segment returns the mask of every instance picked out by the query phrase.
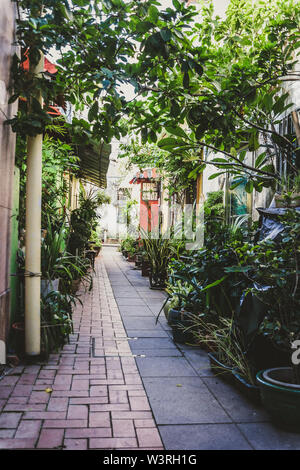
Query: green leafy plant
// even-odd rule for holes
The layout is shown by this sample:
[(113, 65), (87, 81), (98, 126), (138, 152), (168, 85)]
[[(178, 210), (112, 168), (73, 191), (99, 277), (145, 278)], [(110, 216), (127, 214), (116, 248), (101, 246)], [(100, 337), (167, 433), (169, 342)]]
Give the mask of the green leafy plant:
[[(42, 168), (42, 201), (41, 224), (43, 229), (46, 229), (48, 224), (48, 217), (50, 217), (52, 226), (54, 230), (59, 230), (66, 217), (66, 212), (68, 207), (69, 177), (72, 175), (77, 175), (79, 167), (78, 160), (71, 146), (63, 141), (64, 135), (61, 131), (55, 135), (55, 138), (50, 136), (51, 132), (50, 126), (47, 126), (46, 133), (44, 137), (43, 144), (42, 159), (43, 163)], [(20, 186), (19, 209), (18, 222), (19, 220), (19, 233), (25, 228), (26, 183), (27, 160), (26, 153), (26, 144), (24, 136), (17, 135), (16, 158), (16, 164), (20, 170)], [(53, 127), (58, 128), (54, 120)]]
[(204, 205), (204, 211), (206, 220), (214, 218), (219, 219), (222, 223), (224, 220), (225, 215), (224, 204), (224, 192), (221, 190), (217, 191), (215, 191), (207, 193), (206, 199)]
[(47, 356), (52, 352), (54, 352), (61, 348), (69, 338), (69, 335), (73, 332), (72, 313), (72, 308), (76, 303), (75, 297), (69, 294), (63, 294), (57, 291), (52, 291), (45, 296), (41, 301), (41, 351)]
[[(182, 54), (179, 61), (174, 60), (174, 66), (158, 72), (155, 93), (149, 94), (145, 108), (145, 101), (133, 101), (132, 106), (135, 116), (134, 126), (141, 128), (143, 142), (155, 142), (157, 134), (161, 137), (157, 144), (161, 150), (169, 153), (163, 166), (167, 171), (173, 163), (173, 175), (189, 167), (189, 176), (192, 180), (207, 167), (213, 165), (217, 171), (208, 178), (212, 179), (228, 173), (232, 176), (232, 188), (246, 181), (245, 190), (250, 193), (254, 190), (261, 192), (264, 186), (274, 188), (281, 177), (275, 161), (280, 156), (290, 172), (295, 175), (299, 168), (299, 150), (294, 133), (281, 135), (277, 126), (291, 107), (291, 97), (288, 92), (283, 92), (282, 81), (299, 81), (299, 72), (294, 70), (299, 49), (299, 6), (297, 2), (267, 1), (255, 2), (231, 0), (225, 18), (215, 20), (212, 1), (201, 5), (201, 21), (192, 26), (191, 41), (186, 43), (185, 50), (191, 54)], [(255, 164), (250, 163), (246, 153), (256, 151)], [(261, 147), (261, 141), (268, 142), (267, 149)], [(197, 47), (192, 37), (197, 37)], [(165, 131), (162, 135), (161, 128)]]
[[(255, 384), (255, 376), (254, 371), (243, 349), (243, 342), (242, 342), (237, 329), (233, 328), (233, 318), (218, 317), (217, 321), (210, 318), (209, 320), (202, 316), (193, 316), (191, 319), (192, 325), (189, 327), (196, 341), (202, 345), (207, 345), (208, 349), (214, 353), (220, 363), (217, 373), (222, 374), (228, 367), (236, 371), (249, 383), (253, 385)], [(222, 363), (226, 368), (226, 369), (222, 368)]]
[(97, 212), (97, 209), (101, 207), (101, 205), (109, 202), (110, 198), (100, 191), (91, 190), (87, 192), (82, 185), (79, 200), (79, 207), (71, 212), (70, 221), (70, 234), (68, 244), (68, 250), (73, 254), (83, 254), (84, 250), (88, 245), (88, 243), (91, 239), (93, 233), (96, 230), (100, 216)]
[(156, 236), (153, 235), (141, 230), (144, 248), (148, 258), (150, 265), (150, 274), (149, 278), (151, 287), (158, 287), (162, 288), (165, 287), (168, 275), (168, 266), (171, 259), (176, 253), (170, 239), (166, 238), (161, 234), (156, 234)]
[(182, 302), (180, 301), (182, 300), (179, 296), (179, 294), (188, 295), (191, 291), (192, 293), (193, 287), (188, 282), (184, 282), (180, 280), (175, 280), (177, 281), (171, 282), (169, 281), (167, 284), (166, 291), (169, 295), (170, 307), (175, 309), (180, 308)]
[(135, 254), (138, 248), (138, 241), (134, 238), (132, 236), (128, 235), (125, 239), (121, 240), (120, 249), (123, 255), (129, 256), (128, 255), (128, 254), (132, 256)]
[[(17, 22), (16, 44), (20, 46), (21, 52), (20, 57), (15, 56), (12, 71), (14, 92), (10, 102), (22, 97), (24, 105), (15, 117), (8, 120), (14, 131), (28, 135), (35, 135), (42, 132), (51, 119), (46, 108), (63, 95), (65, 100), (72, 103), (76, 111), (88, 106), (88, 127), (94, 138), (110, 141), (113, 136), (119, 137), (127, 135), (127, 129), (120, 120), (129, 112), (129, 104), (124, 97), (120, 84), (130, 85), (138, 95), (144, 92), (144, 87), (156, 83), (158, 70), (162, 60), (171, 65), (174, 57), (173, 50), (179, 51), (186, 43), (182, 33), (195, 15), (195, 10), (175, 0), (172, 7), (165, 10), (156, 7), (160, 5), (154, 0), (143, 2), (117, 0), (94, 0), (92, 7), (88, 0), (71, 0), (58, 3), (54, 0), (44, 0), (42, 6), (40, 0), (18, 0), (18, 6), (22, 11), (22, 18)], [(32, 67), (39, 62), (41, 50), (46, 55), (51, 52), (56, 47), (56, 73), (50, 77), (46, 73), (39, 76), (33, 75), (31, 69), (24, 71), (23, 64), (28, 58)], [(36, 89), (41, 90), (45, 104), (44, 110), (34, 99)]]
[[(220, 220), (210, 213), (206, 215), (205, 232), (205, 246), (198, 251), (192, 254), (184, 254), (177, 260), (173, 260), (170, 264), (171, 282), (175, 283), (179, 280), (193, 286), (193, 294), (190, 294), (199, 312), (209, 311), (225, 316), (229, 311), (232, 316), (239, 302), (244, 289), (249, 286), (249, 282), (242, 273), (228, 270), (226, 269), (236, 265), (236, 257), (235, 250), (244, 245), (245, 241), (244, 235), (240, 227), (234, 231), (229, 227), (224, 224), (220, 223)], [(195, 311), (194, 306), (191, 311)]]
[(60, 279), (61, 289), (69, 292), (72, 281), (77, 280), (82, 280), (83, 283), (91, 289), (92, 287), (92, 277), (88, 271), (90, 264), (88, 260), (82, 257), (72, 255), (66, 251), (66, 240), (68, 231), (63, 224), (58, 232), (54, 231), (48, 217), (48, 226), (45, 238), (43, 239), (41, 247), (41, 255), (42, 275), (44, 278), (49, 280)]
[(69, 255), (69, 261), (68, 270), (62, 273), (60, 280), (60, 287), (61, 291), (67, 293), (72, 293), (75, 297), (75, 291), (78, 290), (74, 288), (74, 281), (79, 286), (80, 282), (87, 289), (90, 291), (93, 286), (93, 277), (89, 271), (90, 269), (90, 263), (89, 259), (79, 256)]
[[(292, 342), (300, 339), (300, 285), (299, 281), (300, 251), (300, 214), (294, 210), (289, 210), (281, 219), (284, 229), (281, 235), (281, 240), (277, 245), (272, 241), (256, 246), (253, 251), (253, 271), (248, 274), (255, 278), (257, 282), (270, 287), (263, 292), (257, 291), (256, 295), (267, 305), (268, 309), (265, 320), (259, 330), (264, 334), (269, 336), (277, 345), (286, 350), (290, 350), (292, 356)], [(300, 383), (300, 377), (299, 366), (292, 364), (294, 372), (294, 377), (295, 383)]]
[(42, 242), (41, 249), (41, 260), (42, 276), (47, 279), (54, 279), (59, 278), (63, 271), (68, 275), (68, 267), (69, 257), (65, 255), (65, 250), (67, 234), (67, 229), (63, 224), (58, 232), (54, 231), (49, 217), (48, 218), (48, 222), (47, 229), (45, 237)]

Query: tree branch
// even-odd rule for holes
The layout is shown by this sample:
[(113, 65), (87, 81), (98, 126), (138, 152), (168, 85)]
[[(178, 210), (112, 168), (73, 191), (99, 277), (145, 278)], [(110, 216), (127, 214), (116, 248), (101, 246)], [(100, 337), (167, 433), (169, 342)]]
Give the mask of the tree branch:
[[(228, 152), (224, 151), (204, 142), (201, 141), (197, 143), (197, 146), (201, 146), (206, 147), (216, 152), (219, 152), (234, 160), (242, 168), (249, 171), (258, 173), (264, 176), (268, 179), (272, 179), (277, 178), (275, 174), (258, 169), (250, 166), (239, 160), (239, 159)], [(215, 167), (218, 163), (217, 161)], [(193, 146), (196, 147), (196, 145)]]

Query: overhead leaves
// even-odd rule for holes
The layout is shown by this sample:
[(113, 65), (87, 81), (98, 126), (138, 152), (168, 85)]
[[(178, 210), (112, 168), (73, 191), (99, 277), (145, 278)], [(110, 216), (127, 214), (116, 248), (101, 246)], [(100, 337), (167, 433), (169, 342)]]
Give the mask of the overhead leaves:
[(166, 126), (165, 128), (167, 132), (174, 135), (188, 139), (188, 137), (184, 130), (178, 126), (176, 127), (172, 127)]
[(148, 10), (148, 13), (150, 21), (156, 24), (158, 20), (159, 16), (159, 10), (153, 5), (151, 5)]
[(91, 107), (88, 113), (88, 118), (90, 122), (97, 118), (97, 114), (98, 116), (99, 106), (98, 101), (95, 101), (93, 105)]

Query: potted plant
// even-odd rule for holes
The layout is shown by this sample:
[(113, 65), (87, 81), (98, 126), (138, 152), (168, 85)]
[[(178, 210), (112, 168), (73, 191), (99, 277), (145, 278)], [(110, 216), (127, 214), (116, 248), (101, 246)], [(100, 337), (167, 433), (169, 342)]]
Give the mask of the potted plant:
[(137, 242), (133, 237), (129, 236), (128, 236), (123, 240), (121, 242), (121, 246), (120, 248), (123, 255), (128, 261), (134, 261), (135, 254), (137, 246)]
[[(105, 193), (91, 189), (90, 191), (86, 191), (82, 185), (79, 197), (79, 207), (73, 210), (70, 217), (70, 233), (68, 241), (68, 251), (74, 255), (82, 255), (93, 234), (96, 230), (100, 216), (98, 214), (98, 208), (102, 205), (110, 202), (110, 198)], [(97, 236), (96, 243), (99, 243)], [(94, 241), (93, 237), (91, 241)]]
[(76, 298), (72, 295), (59, 293), (61, 292), (53, 291), (46, 295), (48, 296), (42, 298), (41, 303), (41, 355), (48, 357), (51, 352), (55, 352), (61, 348), (65, 343), (69, 341), (69, 335), (73, 332), (72, 313), (72, 308), (76, 303)]
[(91, 290), (93, 285), (93, 280), (92, 276), (89, 271), (90, 265), (90, 261), (86, 258), (78, 256), (74, 256), (70, 255), (70, 262), (68, 271), (68, 275), (64, 276), (64, 274), (61, 279), (62, 288), (63, 292), (66, 292), (75, 295), (81, 282), (89, 290)]
[(122, 254), (125, 259), (127, 259), (128, 253), (127, 249), (126, 248), (126, 239), (124, 239), (120, 241), (120, 245), (119, 250)]
[(187, 293), (192, 291), (193, 287), (187, 282), (179, 279), (175, 279), (170, 275), (170, 279), (167, 285), (166, 291), (169, 297), (163, 308), (166, 319), (168, 320), (168, 316), (170, 309), (177, 309), (180, 303), (180, 299), (178, 294), (182, 294)]
[(102, 243), (96, 231), (94, 230), (91, 235), (90, 239), (88, 243), (88, 246), (90, 250), (94, 250), (96, 254), (95, 256), (97, 257), (98, 256), (100, 252), (102, 247)]
[(300, 370), (293, 354), (295, 345), (300, 339), (300, 282), (299, 277), (300, 255), (300, 213), (290, 209), (281, 218), (281, 222), (284, 226), (284, 230), (281, 236), (281, 240), (278, 245), (269, 243), (269, 257), (265, 257), (264, 272), (261, 274), (270, 287), (263, 293), (258, 293), (266, 304), (268, 308), (265, 320), (261, 326), (262, 333), (267, 335), (280, 347), (290, 351), (290, 367), (277, 367), (261, 371), (257, 375), (257, 379), (261, 392), (262, 401), (274, 421), (278, 424), (293, 431), (300, 432)]
[(171, 309), (174, 310), (179, 311), (184, 308), (184, 304), (183, 299), (186, 299), (189, 293), (193, 292), (193, 287), (188, 282), (177, 279), (173, 279), (170, 275), (170, 279), (167, 285), (166, 291), (169, 296), (168, 300), (164, 306), (164, 313), (169, 323), (169, 313)]
[(135, 261), (135, 265), (137, 269), (141, 269), (142, 267), (142, 261), (144, 253), (144, 250), (142, 245), (141, 242), (138, 242), (136, 253)]
[(150, 264), (146, 254), (145, 252), (142, 256), (141, 267), (141, 273), (143, 277), (148, 277), (150, 272)]
[(168, 275), (168, 265), (172, 255), (174, 254), (174, 248), (169, 238), (164, 238), (161, 233), (157, 234), (152, 233), (148, 234), (148, 233), (142, 230), (143, 245), (149, 262), (149, 275), (150, 287), (153, 289), (163, 289), (165, 288)]
[(131, 262), (135, 262), (136, 258), (135, 248), (133, 246), (129, 248), (127, 252), (127, 261)]
[(238, 331), (234, 326), (234, 322), (233, 318), (229, 318), (207, 315), (196, 316), (194, 320), (194, 336), (199, 345), (207, 344), (207, 346), (211, 369), (215, 375), (219, 376), (226, 381), (236, 386), (247, 398), (256, 403), (260, 403), (260, 395), (258, 386), (256, 384), (254, 369), (245, 352), (243, 346), (243, 342)]
[(46, 296), (51, 290), (58, 290), (60, 274), (66, 269), (67, 262), (64, 256), (65, 252), (65, 244), (67, 232), (63, 223), (58, 231), (53, 231), (49, 218), (48, 219), (48, 227), (45, 236), (42, 240), (41, 249), (41, 270), (42, 274), (41, 285), (41, 289), (42, 295)]
[(193, 277), (190, 281), (180, 285), (180, 289), (175, 293), (179, 300), (177, 308), (180, 314), (175, 314), (174, 309), (169, 310), (168, 318), (170, 323), (173, 328), (173, 338), (175, 333), (175, 335), (177, 342), (193, 342), (193, 323), (191, 319), (194, 315), (203, 317), (211, 314), (212, 312), (207, 302), (210, 290), (222, 283), (224, 278), (222, 278), (210, 284), (204, 281), (198, 281)]
[[(79, 284), (80, 280), (87, 281), (90, 285), (90, 289), (92, 284), (92, 277), (87, 271), (89, 264), (89, 262), (82, 257), (72, 255), (65, 250), (66, 244), (67, 231), (63, 224), (58, 232), (53, 231), (49, 222), (46, 236), (42, 242), (41, 251), (42, 281), (41, 279), (41, 293), (44, 298), (52, 291), (56, 291), (60, 288), (65, 292), (69, 291), (74, 293), (76, 290), (75, 284)], [(68, 286), (73, 286), (70, 288), (66, 287)]]
[[(46, 359), (47, 359), (50, 353), (58, 350), (69, 340), (69, 334), (73, 333), (72, 312), (72, 308), (78, 299), (72, 295), (66, 293), (62, 293), (58, 291), (51, 291), (41, 298), (41, 350), (40, 357)], [(24, 316), (20, 316), (19, 321), (14, 323), (12, 326), (13, 334), (13, 342), (16, 353), (21, 357), (25, 357), (25, 331)]]
[(168, 322), (172, 329), (174, 341), (180, 343), (190, 343), (194, 340), (192, 328), (193, 326), (191, 319), (196, 314), (202, 310), (203, 306), (201, 296), (199, 296), (197, 290), (194, 285), (187, 282), (183, 283), (177, 280), (175, 286), (175, 290), (174, 290), (170, 300), (170, 308), (168, 312)]

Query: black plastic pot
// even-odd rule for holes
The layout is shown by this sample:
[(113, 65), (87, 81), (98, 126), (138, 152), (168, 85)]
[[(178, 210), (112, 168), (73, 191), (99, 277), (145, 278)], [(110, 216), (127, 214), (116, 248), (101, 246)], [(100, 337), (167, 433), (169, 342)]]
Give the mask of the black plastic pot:
[(288, 367), (284, 367), (280, 368), (274, 368), (259, 372), (257, 375), (257, 380), (260, 390), (261, 397), (263, 405), (269, 413), (273, 421), (279, 426), (289, 431), (300, 433), (300, 386), (293, 383), (293, 377), (292, 368)]
[(142, 256), (140, 255), (136, 255), (135, 264), (136, 268), (140, 269), (142, 265)]
[(194, 343), (194, 337), (191, 331), (184, 329), (190, 327), (192, 323), (189, 317), (190, 313), (188, 312), (178, 310), (174, 309), (170, 309), (168, 313), (168, 323), (172, 328), (173, 338), (174, 342), (182, 344), (189, 343)]
[(232, 371), (233, 379), (233, 383), (238, 390), (252, 402), (256, 404), (260, 404), (261, 402), (260, 391), (259, 386), (248, 383), (237, 371), (233, 370)]
[(166, 282), (165, 278), (160, 278), (156, 276), (153, 276), (153, 274), (150, 267), (149, 273), (149, 277), (150, 287), (152, 289), (162, 290), (165, 288)]
[(149, 261), (148, 261), (143, 258), (142, 259), (141, 267), (142, 271), (141, 273), (143, 277), (148, 277), (150, 272), (150, 265)]

